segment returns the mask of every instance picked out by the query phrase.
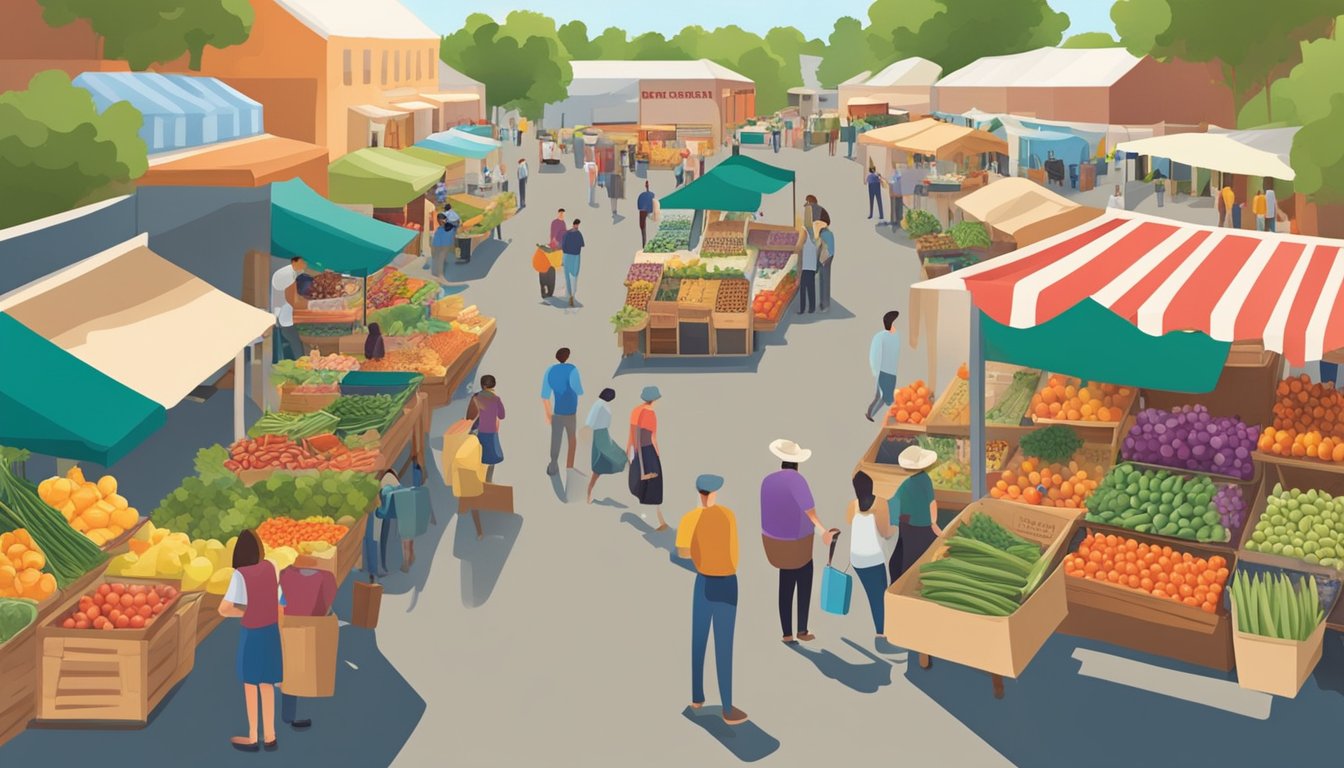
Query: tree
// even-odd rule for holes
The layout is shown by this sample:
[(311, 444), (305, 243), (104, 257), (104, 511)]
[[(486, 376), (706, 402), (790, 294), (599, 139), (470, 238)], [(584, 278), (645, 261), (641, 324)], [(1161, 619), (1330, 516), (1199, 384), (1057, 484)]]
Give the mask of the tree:
[(206, 46), (221, 48), (242, 43), (248, 38), (254, 16), (249, 0), (198, 0), (170, 3), (157, 0), (39, 0), (44, 8), (43, 19), (53, 27), (61, 27), (80, 19), (88, 20), (94, 32), (101, 37), (105, 58), (125, 60), (133, 70), (144, 70), (153, 64), (173, 61), (185, 54), (189, 54), (189, 69), (200, 71), (203, 51)]
[(586, 25), (582, 21), (574, 20), (560, 27), (557, 31), (557, 37), (568, 53), (570, 59), (581, 61), (600, 59), (601, 55), (601, 48), (596, 42), (589, 39)]
[(875, 63), (870, 51), (866, 35), (861, 22), (853, 17), (845, 16), (836, 20), (829, 38), (829, 45), (817, 70), (817, 76), (823, 87), (832, 88), (860, 73), (873, 67)]
[(624, 30), (613, 26), (605, 29), (593, 42), (599, 51), (599, 58), (609, 60), (624, 60), (630, 58), (630, 45), (627, 34)]
[(901, 58), (903, 54), (894, 47), (893, 34), (898, 29), (916, 30), (944, 7), (940, 0), (875, 0), (869, 8), (868, 15), (870, 23), (866, 31), (869, 48), (875, 62), (874, 67), (879, 69)]
[(1238, 126), (1253, 127), (1269, 123), (1271, 113), (1279, 122), (1291, 125), (1304, 125), (1323, 118), (1330, 112), (1332, 97), (1344, 91), (1344, 80), (1339, 76), (1344, 70), (1344, 43), (1329, 37), (1301, 44), (1301, 62), (1285, 77), (1277, 81), (1272, 92), (1272, 106), (1261, 99), (1253, 99), (1244, 106), (1238, 118)]
[(1301, 59), (1301, 42), (1321, 36), (1332, 28), (1335, 17), (1344, 13), (1344, 0), (1303, 0), (1273, 5), (1251, 0), (1122, 0), (1112, 8), (1112, 17), (1127, 48), (1138, 55), (1148, 54), (1160, 60), (1177, 59), (1218, 64), (1232, 92), (1235, 110), (1239, 112), (1247, 100), (1264, 91), (1268, 119), (1272, 121), (1272, 80), (1287, 74)]
[[(485, 84), (488, 105), (493, 108), (518, 109), (527, 117), (540, 118), (545, 105), (565, 98), (572, 72), (558, 39), (531, 35), (522, 43), (510, 36), (501, 34), (502, 26), (488, 20), (474, 27), (467, 43), (462, 31), (443, 39), (441, 54), (445, 62), (464, 74)], [(468, 20), (468, 26), (479, 20), (474, 13)]]
[(904, 56), (921, 56), (942, 65), (944, 73), (951, 73), (982, 57), (1016, 53), (1059, 44), (1070, 22), (1066, 14), (1052, 10), (1045, 0), (941, 0), (944, 8), (914, 30), (902, 26), (892, 33), (893, 46)]
[(144, 119), (129, 102), (116, 102), (100, 115), (89, 92), (72, 85), (65, 72), (51, 70), (34, 75), (27, 90), (0, 93), (0, 199), (7, 201), (0, 209), (0, 228), (51, 215), (131, 190), (132, 182), (147, 170), (147, 146), (138, 134)]
[[(761, 108), (760, 112), (774, 111), (787, 104), (787, 89), (802, 86), (801, 59), (808, 47), (808, 41), (802, 33), (793, 27), (774, 27), (766, 35), (764, 40), (766, 48), (781, 62), (778, 80), (779, 97), (778, 102), (781, 106), (770, 109)], [(761, 104), (758, 85), (758, 106)]]
[(1344, 144), (1339, 139), (1344, 133), (1344, 93), (1335, 92), (1329, 100), (1329, 110), (1325, 115), (1306, 124), (1295, 136), (1290, 156), (1290, 162), (1296, 174), (1294, 185), (1295, 191), (1308, 195), (1318, 204), (1344, 204)]
[(734, 69), (753, 81), (756, 85), (755, 113), (763, 115), (777, 111), (787, 106), (787, 89), (782, 83), (781, 77), (784, 61), (760, 47), (745, 52)]
[(1119, 46), (1119, 42), (1108, 33), (1102, 32), (1085, 32), (1068, 37), (1060, 46), (1064, 48), (1083, 49), (1098, 48), (1110, 48)]
[(650, 32), (639, 35), (630, 41), (628, 58), (634, 60), (683, 60), (689, 58), (682, 50), (667, 40), (662, 34), (655, 32)]

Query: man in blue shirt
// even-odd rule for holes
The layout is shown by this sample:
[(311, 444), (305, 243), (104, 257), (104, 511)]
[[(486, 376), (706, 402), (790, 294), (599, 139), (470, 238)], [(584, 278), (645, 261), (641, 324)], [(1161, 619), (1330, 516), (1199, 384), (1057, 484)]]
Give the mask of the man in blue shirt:
[(877, 391), (875, 397), (866, 410), (866, 418), (872, 422), (882, 407), (890, 407), (894, 400), (901, 339), (895, 324), (900, 312), (893, 309), (884, 314), (883, 321), (884, 330), (875, 334), (870, 344), (869, 361), (870, 370), (877, 382)]
[(877, 172), (874, 166), (870, 166), (865, 179), (867, 187), (870, 209), (868, 219), (873, 219), (873, 211), (874, 203), (876, 203), (877, 213), (877, 217), (879, 221), (884, 218), (882, 197), (881, 192), (881, 177)]
[(567, 434), (567, 469), (574, 470), (576, 447), (576, 418), (579, 398), (583, 393), (579, 371), (575, 365), (569, 363), (570, 352), (569, 348), (560, 348), (555, 355), (556, 363), (550, 366), (543, 375), (541, 397), (547, 421), (551, 428), (550, 461), (547, 470), (548, 475), (558, 475), (558, 457), (562, 435)]
[(579, 229), (581, 220), (577, 218), (573, 220), (571, 228), (565, 232), (560, 244), (562, 252), (562, 264), (566, 282), (569, 307), (575, 307), (575, 296), (580, 268), (581, 251), (585, 243), (584, 239)]
[(826, 221), (818, 221), (814, 223), (819, 241), (818, 261), (819, 269), (818, 273), (819, 289), (818, 307), (820, 311), (828, 311), (830, 303), (831, 281), (831, 268), (835, 251), (835, 237)]
[(639, 213), (639, 225), (641, 233), (641, 247), (647, 244), (646, 225), (647, 219), (651, 216), (654, 209), (655, 194), (650, 191), (649, 181), (644, 182), (644, 190), (637, 198), (637, 209)]
[(438, 280), (445, 280), (447, 263), (453, 247), (457, 228), (460, 224), (460, 216), (448, 205), (445, 211), (437, 215), (438, 226), (431, 239), (431, 251), (430, 270), (433, 277)]
[(519, 158), (517, 165), (518, 193), (519, 206), (518, 204), (518, 211), (526, 207), (526, 187), (529, 176), (529, 171), (527, 163), (524, 158)]

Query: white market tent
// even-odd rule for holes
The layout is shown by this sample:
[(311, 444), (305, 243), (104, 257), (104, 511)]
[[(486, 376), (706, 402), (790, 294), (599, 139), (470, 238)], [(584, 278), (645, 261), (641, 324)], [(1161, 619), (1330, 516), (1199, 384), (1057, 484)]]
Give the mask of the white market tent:
[[(236, 370), (241, 373), (242, 350), (269, 331), (275, 323), (274, 315), (235, 299), (154, 253), (148, 246), (148, 234), (143, 234), (0, 297), (0, 309), (39, 335), (119, 383), (168, 409), (178, 405), (189, 393), (227, 365), (237, 360)], [(242, 400), (245, 387), (238, 381), (234, 387), (236, 436), (242, 434)]]
[(1228, 130), (1211, 126), (1207, 133), (1185, 133), (1160, 136), (1119, 143), (1118, 150), (1137, 154), (1163, 158), (1195, 168), (1201, 168), (1239, 175), (1268, 177), (1291, 181), (1296, 177), (1289, 160), (1293, 139), (1299, 129), (1295, 127), (1252, 130)]

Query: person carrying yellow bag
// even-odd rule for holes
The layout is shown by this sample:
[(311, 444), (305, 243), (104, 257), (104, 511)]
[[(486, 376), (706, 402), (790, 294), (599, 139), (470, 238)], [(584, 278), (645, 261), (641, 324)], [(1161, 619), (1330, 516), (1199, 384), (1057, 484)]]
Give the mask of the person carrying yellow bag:
[(553, 296), (556, 282), (556, 271), (562, 262), (562, 252), (558, 249), (552, 249), (545, 245), (538, 244), (532, 259), (532, 266), (538, 272), (542, 300), (548, 299)]

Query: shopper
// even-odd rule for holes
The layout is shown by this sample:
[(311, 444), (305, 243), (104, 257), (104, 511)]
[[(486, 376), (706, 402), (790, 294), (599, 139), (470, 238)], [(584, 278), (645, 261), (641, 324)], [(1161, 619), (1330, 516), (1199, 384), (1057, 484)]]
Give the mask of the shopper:
[[(365, 527), (364, 554), (365, 571), (372, 577), (376, 576), (381, 577), (387, 575), (387, 549), (391, 536), (391, 528), (395, 515), (391, 497), (392, 493), (404, 487), (395, 471), (387, 469), (380, 478), (379, 505), (374, 514), (374, 519), (382, 522), (376, 527), (372, 519)], [(403, 552), (403, 571), (409, 571), (409, 564), (413, 559), (413, 542), (406, 540), (402, 542)], [(419, 467), (416, 463), (413, 467), (413, 487), (421, 483), (422, 477)], [(375, 544), (374, 529), (378, 529), (378, 539)]]
[(900, 468), (913, 474), (903, 480), (888, 503), (889, 522), (899, 524), (898, 541), (889, 562), (889, 579), (893, 583), (918, 560), (941, 533), (937, 520), (937, 509), (932, 482), (926, 470), (937, 462), (937, 454), (916, 445), (905, 449), (897, 458)]
[(575, 307), (576, 292), (581, 263), (581, 251), (585, 244), (584, 238), (580, 231), (581, 220), (577, 218), (573, 220), (571, 228), (565, 232), (561, 241), (562, 257), (562, 262), (567, 287), (568, 303), (570, 307)]
[(385, 356), (385, 341), (381, 332), (380, 323), (369, 323), (367, 334), (364, 345), (364, 356), (366, 360), (382, 360)]
[(588, 203), (589, 207), (597, 207), (596, 198), (597, 181), (598, 177), (596, 163), (590, 160), (585, 162), (583, 166), (589, 191)]
[(518, 122), (516, 116), (511, 116), (509, 120), (509, 135), (506, 140), (514, 138), (518, 135)]
[(828, 137), (828, 147), (830, 156), (835, 156), (836, 154), (837, 144), (839, 136), (839, 132), (838, 128), (830, 130)]
[(778, 608), (784, 643), (795, 643), (791, 606), (795, 592), (797, 596), (797, 640), (810, 641), (816, 637), (807, 630), (814, 569), (812, 555), (815, 531), (822, 534), (824, 544), (829, 546), (834, 534), (820, 524), (808, 483), (799, 471), (799, 466), (811, 457), (812, 452), (789, 440), (779, 439), (769, 445), (769, 451), (781, 461), (781, 469), (765, 477), (760, 492), (762, 540), (768, 561), (779, 571)]
[(1240, 217), (1235, 216), (1236, 200), (1235, 192), (1229, 184), (1225, 184), (1221, 192), (1221, 196), (1224, 208), (1226, 212), (1229, 224), (1235, 228), (1239, 228), (1236, 219)]
[(1108, 199), (1107, 208), (1110, 209), (1124, 210), (1124, 202), (1120, 185), (1115, 185), (1113, 189), (1113, 193)]
[(818, 221), (813, 224), (818, 242), (818, 266), (819, 294), (818, 305), (820, 311), (825, 312), (829, 310), (831, 289), (831, 276), (833, 261), (835, 254), (835, 239), (833, 233), (826, 221)]
[(776, 113), (769, 122), (769, 127), (772, 146), (774, 153), (778, 154), (781, 148), (782, 122), (780, 115)]
[(461, 218), (449, 207), (446, 211), (438, 213), (436, 217), (437, 225), (431, 238), (430, 274), (434, 279), (443, 282), (446, 278), (447, 265), (455, 243), (455, 233)]
[(301, 256), (295, 256), (290, 259), (290, 264), (277, 269), (271, 280), (271, 308), (276, 320), (277, 335), (275, 339), (272, 362), (283, 360), (296, 360), (304, 354), (302, 343), (294, 324), (293, 312), (298, 296), (296, 284), (298, 275), (306, 270), (306, 262)]
[(649, 181), (644, 181), (644, 190), (637, 198), (637, 205), (639, 220), (639, 226), (641, 234), (641, 247), (643, 248), (647, 243), (647, 233), (646, 229), (647, 219), (652, 216), (654, 210), (655, 196), (651, 191)]
[(658, 525), (656, 531), (665, 531), (669, 528), (660, 512), (663, 498), (663, 470), (657, 436), (658, 431), (655, 404), (662, 397), (658, 386), (645, 386), (640, 395), (642, 403), (633, 410), (631, 415), (629, 435), (626, 446), (627, 455), (631, 457), (630, 482), (631, 490), (642, 506), (655, 506)]
[(1265, 227), (1266, 231), (1273, 232), (1277, 232), (1277, 223), (1279, 219), (1279, 211), (1277, 205), (1277, 197), (1271, 179), (1266, 179), (1265, 200)]
[[(234, 748), (246, 752), (258, 752), (262, 746), (258, 735), (265, 734), (264, 748), (271, 752), (278, 748), (275, 730), (275, 688), (283, 679), (283, 662), (279, 626), (279, 583), (274, 564), (262, 558), (262, 543), (253, 530), (247, 528), (238, 535), (232, 558), (233, 573), (218, 610), (223, 618), (241, 618), (239, 647), (236, 659), (236, 673), (244, 688), (249, 735), (230, 739)], [(260, 719), (258, 713), (258, 696), (260, 700)]]
[(890, 539), (896, 532), (884, 510), (878, 510), (872, 478), (861, 470), (851, 479), (856, 497), (848, 505), (846, 520), (850, 527), (850, 563), (854, 568), (867, 597), (875, 628), (877, 638), (882, 639), (884, 632), (884, 593), (889, 584), (886, 557), (881, 543), (882, 539)]
[(1267, 198), (1264, 190), (1262, 188), (1254, 197), (1252, 201), (1252, 209), (1256, 222), (1256, 231), (1265, 231), (1267, 203)]
[(1159, 172), (1154, 174), (1154, 186), (1158, 209), (1164, 207), (1164, 198), (1166, 190), (1165, 183), (1165, 177)]
[(806, 231), (800, 261), (799, 314), (808, 314), (816, 311), (816, 277), (819, 266), (819, 254), (820, 242), (815, 233), (815, 228), (809, 227)]
[(869, 220), (873, 219), (873, 209), (875, 204), (877, 209), (877, 217), (879, 221), (885, 217), (883, 213), (881, 188), (882, 184), (881, 176), (877, 172), (875, 166), (870, 165), (865, 176), (865, 181), (867, 188), (870, 209), (868, 217)]
[(517, 162), (516, 170), (518, 185), (518, 211), (526, 207), (526, 187), (529, 176), (529, 169), (525, 158), (520, 158)]
[(577, 445), (576, 432), (576, 417), (579, 397), (583, 394), (580, 373), (576, 366), (569, 362), (571, 351), (567, 348), (559, 348), (555, 354), (556, 362), (548, 367), (543, 376), (541, 395), (545, 416), (551, 430), (550, 461), (546, 473), (553, 476), (558, 474), (558, 457), (562, 438), (567, 437), (567, 451), (566, 469), (573, 470)]
[(891, 217), (890, 221), (893, 231), (901, 226), (904, 214), (902, 183), (901, 173), (898, 167), (894, 166), (887, 182)]
[(487, 466), (487, 482), (492, 480), (495, 467), (504, 460), (499, 434), (500, 424), (505, 418), (506, 414), (502, 400), (495, 392), (496, 380), (493, 375), (486, 374), (480, 377), (481, 391), (473, 395), (469, 402), (465, 417), (473, 422), (473, 428), (481, 444), (482, 450), (482, 463)]
[(748, 715), (732, 704), (732, 658), (738, 591), (736, 572), (739, 552), (736, 520), (733, 511), (717, 504), (717, 494), (724, 484), (723, 477), (703, 473), (695, 480), (700, 505), (683, 517), (678, 528), (676, 546), (680, 557), (691, 560), (696, 571), (692, 610), (691, 709), (699, 710), (706, 701), (703, 682), (705, 660), (711, 629), (714, 636), (716, 671), (723, 719), (729, 726), (746, 722)]
[(624, 470), (627, 460), (627, 453), (610, 437), (610, 428), (612, 420), (611, 404), (617, 394), (610, 388), (604, 388), (591, 409), (585, 422), (585, 427), (592, 432), (591, 459), (590, 465), (591, 475), (587, 489), (586, 502), (592, 505), (594, 489), (600, 475), (616, 474)]
[(1226, 188), (1219, 190), (1215, 188), (1214, 193), (1215, 203), (1218, 216), (1218, 227), (1225, 227), (1228, 217), (1229, 209), (1227, 201), (1230, 192), (1230, 188)]
[(559, 249), (562, 241), (567, 229), (565, 218), (566, 210), (560, 207), (557, 212), (557, 216), (550, 222), (550, 230), (549, 245), (551, 249)]
[(610, 202), (613, 224), (618, 218), (618, 201), (624, 197), (624, 177), (620, 174), (614, 172), (608, 175), (606, 186), (607, 194)]
[(865, 413), (867, 419), (871, 422), (879, 412), (893, 404), (897, 378), (900, 348), (900, 335), (895, 325), (900, 313), (896, 309), (885, 313), (883, 317), (883, 330), (875, 333), (870, 343), (869, 358), (870, 370), (876, 381), (876, 393)]
[(805, 196), (804, 217), (804, 222), (805, 226), (810, 227), (812, 223), (819, 220), (824, 221), (829, 225), (831, 221), (828, 211), (820, 205), (815, 195), (810, 194)]
[[(338, 588), (334, 573), (322, 568), (319, 560), (311, 555), (300, 555), (291, 566), (283, 570), (279, 576), (280, 596), (279, 605), (285, 615), (301, 617), (321, 617), (330, 613)], [(298, 696), (286, 693), (281, 690), (281, 721), (295, 730), (306, 730), (312, 726), (312, 719), (298, 717)]]

